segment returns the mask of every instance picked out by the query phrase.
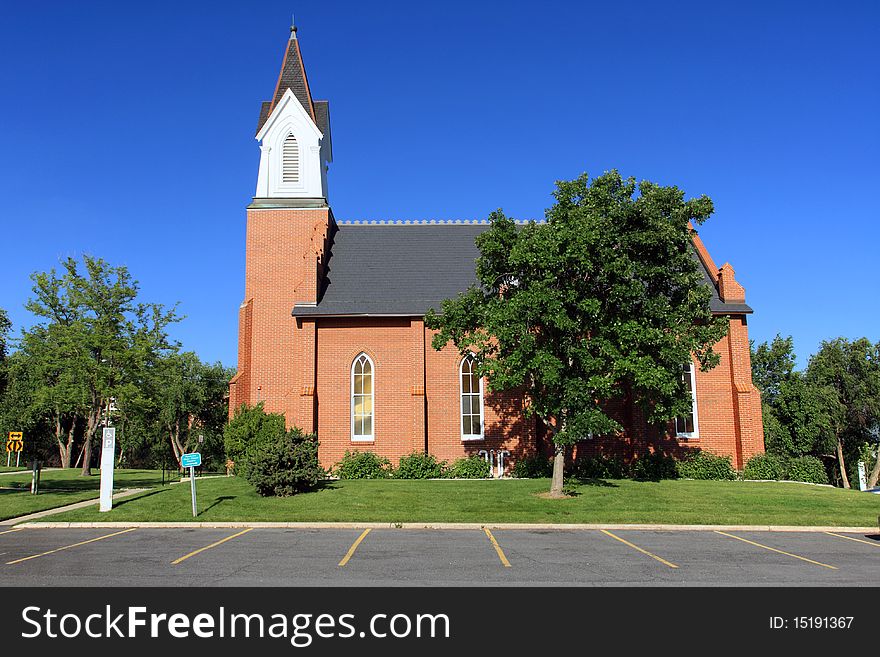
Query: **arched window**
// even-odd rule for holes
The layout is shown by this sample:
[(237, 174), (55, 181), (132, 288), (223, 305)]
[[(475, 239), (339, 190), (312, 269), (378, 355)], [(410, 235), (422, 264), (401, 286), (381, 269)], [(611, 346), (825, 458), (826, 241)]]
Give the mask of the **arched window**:
[(695, 373), (693, 363), (687, 363), (682, 366), (682, 371), (681, 375), (684, 383), (690, 394), (691, 400), (691, 412), (687, 415), (676, 417), (674, 421), (675, 425), (676, 436), (687, 439), (699, 437), (695, 377)]
[(460, 370), (461, 400), (461, 434), (462, 440), (480, 440), (484, 438), (483, 429), (483, 388), (482, 379), (476, 371), (474, 357), (468, 356), (461, 361)]
[(299, 183), (299, 147), (296, 139), (293, 134), (289, 134), (284, 141), (282, 149), (282, 173), (281, 177), (282, 183)]
[(371, 360), (366, 354), (362, 353), (353, 361), (351, 372), (351, 379), (352, 401), (351, 405), (352, 425), (352, 433), (351, 440), (356, 441), (372, 441), (374, 437), (374, 368)]

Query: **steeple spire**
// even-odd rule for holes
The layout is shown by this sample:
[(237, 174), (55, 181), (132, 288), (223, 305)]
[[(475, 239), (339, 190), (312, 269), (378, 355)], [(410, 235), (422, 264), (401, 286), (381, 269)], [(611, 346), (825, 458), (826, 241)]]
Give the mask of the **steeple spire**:
[(291, 16), (290, 39), (291, 40), (296, 40), (296, 36), (297, 28), (295, 24), (295, 18), (293, 13)]

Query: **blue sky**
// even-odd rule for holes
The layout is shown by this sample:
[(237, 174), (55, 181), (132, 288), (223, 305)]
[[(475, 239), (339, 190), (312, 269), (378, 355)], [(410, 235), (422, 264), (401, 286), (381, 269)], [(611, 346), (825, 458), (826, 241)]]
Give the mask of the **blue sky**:
[(273, 93), (293, 10), (313, 96), (330, 101), (335, 160), (330, 169), (330, 202), (338, 219), (484, 218), (497, 207), (518, 218), (539, 218), (550, 204), (553, 181), (616, 168), (626, 175), (681, 187), (689, 196), (710, 195), (717, 209), (700, 234), (719, 266), (730, 260), (754, 310), (749, 332), (757, 341), (793, 334), (801, 366), (822, 340), (838, 336), (880, 338), (875, 256), (880, 240), (880, 74), (880, 2), (736, 2), (508, 2), (380, 3), (358, 2), (83, 2), (7, 3), (0, 22), (0, 191), (4, 259), (0, 300), (18, 328), (33, 321), (22, 307), (30, 293), (29, 273), (57, 266), (59, 258), (89, 253), (128, 267), (141, 285), (143, 300), (175, 303), (187, 317), (172, 334), (205, 360), (236, 364), (237, 308), (243, 296), (245, 209), (255, 188), (259, 150), (253, 138), (261, 102)]

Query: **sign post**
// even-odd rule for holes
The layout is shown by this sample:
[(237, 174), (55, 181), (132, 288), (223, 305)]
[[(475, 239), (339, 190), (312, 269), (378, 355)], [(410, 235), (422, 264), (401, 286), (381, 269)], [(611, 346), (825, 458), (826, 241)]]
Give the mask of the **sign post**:
[(189, 468), (190, 472), (192, 507), (192, 511), (193, 517), (197, 517), (197, 512), (196, 489), (194, 468), (200, 466), (201, 466), (201, 454), (197, 452), (193, 453), (186, 453), (181, 456), (181, 466)]
[(115, 458), (115, 428), (107, 427), (103, 429), (101, 461), (100, 500), (100, 512), (109, 512), (112, 508), (113, 478), (113, 473)]

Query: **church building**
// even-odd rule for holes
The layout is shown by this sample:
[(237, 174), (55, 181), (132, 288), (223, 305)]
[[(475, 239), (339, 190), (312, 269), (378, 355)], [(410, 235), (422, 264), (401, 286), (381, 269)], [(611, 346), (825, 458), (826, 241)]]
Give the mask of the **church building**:
[[(312, 97), (296, 29), (292, 27), (272, 99), (262, 103), (256, 134), (261, 153), (255, 197), (247, 209), (245, 293), (239, 310), (238, 371), (230, 383), (230, 415), (241, 405), (263, 403), (267, 411), (285, 414), (288, 425), (318, 434), (321, 465), (330, 468), (348, 450), (370, 451), (389, 458), (395, 466), (400, 457), (418, 450), (449, 461), (468, 455), (492, 456), (495, 475), (508, 474), (516, 460), (536, 452), (552, 453), (539, 420), (523, 415), (523, 400), (513, 393), (492, 393), (451, 344), (439, 352), (431, 347), (432, 331), (424, 326), (424, 313), (475, 283), (476, 236), (489, 227), (482, 221), (351, 221), (335, 217), (328, 201), (328, 170), (333, 158), (329, 103)], [(697, 235), (692, 242), (712, 293), (711, 310), (729, 321), (729, 334), (715, 346), (722, 362), (707, 373), (692, 364), (682, 370), (692, 392), (692, 414), (670, 422), (664, 448), (673, 451), (691, 447), (730, 456), (736, 468), (764, 449), (760, 397), (752, 383), (747, 318), (752, 311), (729, 263), (718, 268)], [(619, 401), (612, 411), (626, 428), (624, 435), (588, 438), (577, 445), (577, 453), (615, 453), (629, 457), (646, 451), (645, 425), (636, 410)]]

